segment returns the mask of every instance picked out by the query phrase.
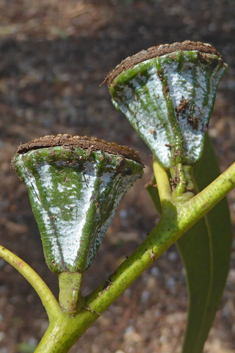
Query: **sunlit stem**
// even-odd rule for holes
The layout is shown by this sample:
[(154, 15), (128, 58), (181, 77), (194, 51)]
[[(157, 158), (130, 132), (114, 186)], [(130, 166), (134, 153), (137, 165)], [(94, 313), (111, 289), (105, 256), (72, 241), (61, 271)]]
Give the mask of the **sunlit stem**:
[(157, 161), (155, 158), (153, 162), (153, 167), (158, 189), (160, 201), (161, 203), (162, 209), (164, 212), (164, 206), (168, 203), (166, 202), (170, 201), (172, 196), (171, 189), (167, 172)]

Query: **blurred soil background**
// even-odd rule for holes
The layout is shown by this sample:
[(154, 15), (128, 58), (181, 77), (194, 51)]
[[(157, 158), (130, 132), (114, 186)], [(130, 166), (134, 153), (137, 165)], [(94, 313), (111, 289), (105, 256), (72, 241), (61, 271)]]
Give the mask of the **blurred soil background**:
[[(146, 166), (143, 179), (137, 182), (121, 204), (93, 265), (85, 275), (82, 294), (87, 294), (99, 284), (132, 252), (151, 230), (159, 220), (143, 187), (152, 177), (151, 153), (123, 115), (113, 108), (106, 85), (98, 87), (107, 74), (124, 58), (150, 46), (187, 40), (207, 42), (215, 46), (230, 68), (220, 84), (209, 130), (219, 158), (222, 172), (235, 160), (235, 98), (235, 6), (233, 0), (178, 0), (125, 1), (111, 0), (76, 1), (72, 0), (0, 0), (0, 207), (0, 230), (1, 243), (26, 261), (38, 272), (57, 295), (58, 291), (57, 277), (48, 270), (44, 261), (40, 237), (31, 211), (26, 188), (10, 168), (10, 162), (19, 144), (44, 135), (63, 133), (94, 136), (129, 146), (139, 151)], [(187, 293), (183, 265), (174, 245), (146, 271), (96, 322), (72, 349), (70, 353), (176, 353), (180, 351), (186, 321)], [(37, 295), (27, 282), (10, 266), (0, 259), (0, 353), (33, 352), (48, 324), (46, 314)], [(205, 348), (206, 353), (235, 353), (235, 241), (230, 270), (222, 302)], [(235, 192), (230, 192), (229, 201), (233, 224), (235, 224)]]

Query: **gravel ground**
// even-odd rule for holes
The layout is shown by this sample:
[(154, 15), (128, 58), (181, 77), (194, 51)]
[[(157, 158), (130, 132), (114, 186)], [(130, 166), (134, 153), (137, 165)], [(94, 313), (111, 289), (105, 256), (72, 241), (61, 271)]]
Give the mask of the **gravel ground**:
[[(150, 151), (131, 127), (125, 117), (113, 108), (106, 85), (99, 87), (105, 76), (124, 58), (150, 46), (188, 39), (210, 43), (215, 46), (229, 65), (229, 71), (221, 82), (210, 127), (210, 131), (220, 162), (221, 170), (225, 170), (235, 159), (235, 122), (234, 118), (235, 106), (235, 44), (235, 9), (233, 0), (216, 0), (192, 2), (188, 0), (111, 1), (40, 0), (0, 0), (0, 220), (1, 244), (13, 251), (31, 265), (51, 287), (54, 293), (58, 294), (57, 277), (47, 269), (44, 261), (39, 233), (31, 211), (25, 186), (10, 168), (10, 161), (20, 143), (48, 134), (64, 133), (94, 136), (129, 146), (139, 151), (146, 166), (143, 179), (138, 181), (122, 202), (93, 264), (86, 274), (82, 291), (86, 295), (111, 273), (132, 252), (151, 230), (158, 220), (143, 185), (151, 179), (152, 173)], [(176, 249), (173, 245), (106, 311), (71, 350), (71, 352), (103, 353), (176, 353), (180, 351), (186, 321), (187, 297), (184, 269)], [(4, 261), (0, 259), (0, 353), (33, 352), (33, 348), (39, 341), (48, 324), (46, 314), (36, 294), (26, 281)], [(223, 299), (205, 348), (206, 353), (235, 353), (235, 242), (229, 275)], [(230, 192), (229, 200), (232, 219), (235, 226), (235, 192)]]

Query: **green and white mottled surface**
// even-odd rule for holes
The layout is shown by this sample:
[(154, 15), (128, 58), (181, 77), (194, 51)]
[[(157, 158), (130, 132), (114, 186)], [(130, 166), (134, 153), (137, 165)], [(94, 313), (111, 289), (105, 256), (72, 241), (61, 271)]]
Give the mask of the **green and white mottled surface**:
[(59, 146), (55, 147), (32, 150), (24, 154), (15, 155), (14, 161), (15, 169), (28, 188), (32, 208), (41, 234), (46, 261), (52, 272), (75, 271), (83, 272), (91, 265), (108, 227), (120, 202), (135, 181), (143, 175), (143, 166), (134, 161), (100, 151), (92, 152), (78, 148), (69, 149)]
[(133, 126), (148, 145), (159, 162), (163, 167), (168, 168), (179, 163), (193, 165), (198, 161), (203, 151), (204, 137), (214, 105), (216, 90), (220, 80), (227, 70), (227, 66), (216, 54), (207, 54), (207, 60), (202, 60), (199, 51), (179, 51), (144, 61), (124, 71), (115, 78), (109, 87), (114, 106), (123, 112)]

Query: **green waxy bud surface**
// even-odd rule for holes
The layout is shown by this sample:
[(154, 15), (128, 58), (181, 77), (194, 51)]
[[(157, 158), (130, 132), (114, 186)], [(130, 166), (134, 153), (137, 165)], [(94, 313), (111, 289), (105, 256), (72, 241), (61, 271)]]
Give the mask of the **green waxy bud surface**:
[(131, 149), (93, 138), (72, 137), (68, 135), (58, 135), (56, 138), (50, 136), (33, 141), (27, 145), (21, 145), (18, 150), (18, 154), (13, 158), (13, 166), (17, 173), (27, 186), (32, 207), (42, 239), (45, 258), (49, 267), (53, 272), (60, 273), (65, 271), (76, 272), (83, 272), (91, 265), (106, 231), (122, 198), (136, 180), (143, 175), (143, 166), (137, 153)]
[(213, 109), (216, 91), (219, 82), (227, 69), (227, 65), (223, 63), (221, 56), (212, 46), (198, 42), (184, 41), (186, 42), (154, 47), (126, 59), (111, 72), (107, 78), (109, 88), (114, 106), (124, 113), (132, 125), (149, 146), (156, 158), (163, 167), (168, 168), (178, 163), (193, 165), (198, 161), (202, 154), (204, 143), (204, 137), (207, 130), (210, 117)]

